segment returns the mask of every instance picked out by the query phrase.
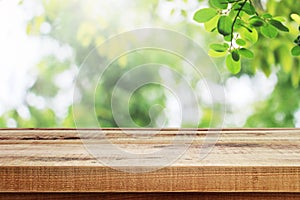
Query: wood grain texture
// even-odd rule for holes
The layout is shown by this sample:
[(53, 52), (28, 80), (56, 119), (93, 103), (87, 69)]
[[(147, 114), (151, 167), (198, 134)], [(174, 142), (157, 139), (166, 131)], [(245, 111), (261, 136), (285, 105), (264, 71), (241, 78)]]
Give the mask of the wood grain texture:
[[(219, 138), (212, 151), (203, 159), (199, 159), (199, 150), (207, 134), (216, 134), (216, 130), (207, 132), (206, 128), (195, 131), (190, 129), (179, 130), (173, 129), (158, 130), (150, 129), (127, 129), (125, 135), (120, 129), (108, 129), (102, 130), (106, 139), (91, 137), (91, 132), (99, 132), (99, 130), (81, 130), (80, 135), (77, 130), (69, 129), (1, 129), (0, 134), (0, 192), (144, 192), (300, 192), (300, 129), (225, 129), (220, 132)], [(121, 149), (135, 153), (149, 151), (156, 151), (172, 144), (174, 139), (187, 137), (192, 134), (192, 143), (184, 154), (178, 159), (161, 169), (145, 173), (128, 173), (103, 165), (88, 152), (82, 142), (91, 142), (103, 146), (104, 156), (110, 154), (109, 150), (105, 149), (105, 145), (108, 141)], [(127, 164), (132, 163), (130, 159), (123, 158)], [(137, 166), (139, 167), (151, 167), (151, 166)], [(133, 168), (138, 167), (127, 165)]]
[(296, 200), (300, 199), (300, 193), (185, 193), (180, 193), (177, 192), (173, 193), (4, 193), (0, 194), (0, 200), (56, 200), (100, 200), (104, 199), (111, 200), (148, 200), (158, 200), (162, 199), (169, 200), (182, 200), (180, 199), (189, 200), (225, 200), (223, 199), (230, 200), (283, 200), (281, 199), (290, 200)]

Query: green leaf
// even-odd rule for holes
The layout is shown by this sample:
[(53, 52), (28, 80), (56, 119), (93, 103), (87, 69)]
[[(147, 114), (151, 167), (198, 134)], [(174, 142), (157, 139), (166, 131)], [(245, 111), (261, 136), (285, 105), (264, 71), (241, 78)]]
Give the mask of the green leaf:
[(237, 62), (238, 61), (240, 60), (240, 56), (238, 50), (233, 50), (231, 53), (232, 59)]
[(254, 30), (253, 28), (252, 32), (249, 32), (247, 29), (243, 28), (239, 31), (242, 38), (254, 44), (255, 43), (257, 42), (258, 38), (258, 34), (255, 28)]
[(260, 26), (264, 25), (264, 21), (258, 17), (257, 16), (253, 16), (255, 17), (250, 18), (249, 22), (252, 26), (256, 27), (260, 27)]
[(244, 27), (248, 32), (252, 33), (253, 31), (254, 30), (250, 28), (245, 25), (242, 25), (243, 29)]
[(238, 61), (234, 61), (231, 54), (226, 57), (226, 62), (225, 60), (227, 68), (232, 74), (238, 74), (236, 73), (240, 72), (241, 68), (241, 64), (240, 60)]
[(285, 26), (279, 21), (271, 19), (270, 21), (269, 19), (269, 23), (278, 29), (278, 30), (286, 32), (289, 32), (289, 29)]
[(212, 18), (212, 19), (207, 22), (204, 23), (204, 26), (207, 31), (211, 32), (216, 29), (219, 17), (219, 15), (216, 15), (216, 16)]
[(260, 28), (261, 32), (265, 37), (270, 38), (275, 38), (277, 36), (278, 32), (276, 28), (275, 27), (268, 24), (265, 25)]
[(229, 48), (229, 44), (227, 43), (223, 43), (223, 46), (227, 48), (228, 49)]
[(282, 16), (277, 16), (272, 18), (274, 19), (272, 20), (276, 20), (281, 22), (285, 22), (286, 20), (286, 18)]
[(226, 9), (228, 6), (228, 1), (226, 0), (211, 0), (209, 1), (212, 6), (216, 8), (222, 9)]
[(230, 35), (232, 31), (231, 29), (232, 27), (232, 21), (230, 17), (226, 16), (221, 16), (218, 21), (218, 26), (217, 24), (218, 32), (221, 34), (225, 36)]
[(226, 52), (217, 52), (211, 49), (209, 49), (208, 54), (209, 56), (214, 57), (223, 57), (228, 53)]
[(228, 45), (218, 44), (211, 44), (210, 47), (211, 49), (217, 52), (223, 52), (227, 50), (228, 49)]
[(296, 46), (292, 48), (291, 52), (293, 56), (300, 56), (300, 46)]
[(237, 30), (243, 26), (245, 26), (245, 22), (242, 20), (237, 18), (234, 26), (234, 29)]
[(261, 20), (254, 20), (250, 22), (251, 25), (255, 27), (259, 27), (264, 25), (264, 22)]
[(194, 14), (193, 19), (197, 22), (202, 23), (207, 22), (217, 15), (217, 10), (213, 8), (204, 8), (199, 10)]
[(231, 35), (226, 35), (228, 36), (224, 36), (224, 40), (228, 42), (232, 41), (231, 40)]
[(229, 17), (234, 18), (235, 17), (237, 13), (240, 8), (240, 5), (238, 4), (234, 4), (236, 3), (232, 4), (232, 6), (228, 15)]
[(228, 0), (229, 3), (233, 3), (237, 2), (237, 0)]
[[(255, 9), (252, 4), (251, 4), (248, 2), (246, 2), (242, 10), (244, 11), (249, 15), (254, 15), (256, 13)], [(244, 2), (240, 3), (243, 4), (243, 3)]]
[(293, 13), (292, 15), (291, 13), (291, 18), (300, 25), (300, 15)]
[(241, 9), (243, 3), (244, 5), (244, 2), (243, 2), (236, 2), (233, 4), (231, 9), (237, 11)]
[(245, 48), (243, 48), (239, 49), (239, 51), (240, 55), (246, 58), (252, 59), (254, 56), (253, 52)]
[(239, 46), (243, 46), (246, 45), (246, 41), (245, 41), (242, 39), (237, 39), (236, 41), (236, 45), (237, 43)]
[(273, 18), (272, 17), (272, 15), (268, 13), (266, 13), (261, 16), (265, 19)]

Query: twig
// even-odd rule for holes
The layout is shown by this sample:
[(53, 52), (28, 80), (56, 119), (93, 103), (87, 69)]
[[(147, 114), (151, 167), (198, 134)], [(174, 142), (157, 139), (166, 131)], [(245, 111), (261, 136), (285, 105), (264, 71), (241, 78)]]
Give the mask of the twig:
[(238, 17), (239, 17), (240, 13), (248, 0), (245, 0), (238, 11), (233, 21), (231, 28), (231, 37), (230, 50), (232, 48), (233, 44), (233, 38), (234, 26)]

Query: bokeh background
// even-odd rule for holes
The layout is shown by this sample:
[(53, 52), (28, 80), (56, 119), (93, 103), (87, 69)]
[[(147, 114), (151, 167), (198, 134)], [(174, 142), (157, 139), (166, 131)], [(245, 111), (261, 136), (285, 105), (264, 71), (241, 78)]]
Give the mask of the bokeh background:
[[(0, 6), (0, 127), (75, 127), (72, 110), (74, 82), (80, 67), (88, 53), (109, 38), (120, 33), (138, 28), (153, 27), (166, 28), (186, 35), (199, 44), (207, 51), (209, 44), (219, 40), (216, 34), (206, 32), (203, 26), (193, 22), (192, 17), (196, 10), (207, 5), (207, 1), (187, 0), (151, 0), (147, 1), (115, 0), (104, 1), (100, 0), (22, 0), (1, 0)], [(258, 52), (257, 62), (247, 61), (243, 63), (243, 70), (237, 75), (233, 76), (227, 71), (222, 58), (212, 58), (223, 78), (223, 83), (226, 93), (226, 101), (217, 103), (225, 107), (227, 111), (223, 126), (228, 127), (300, 127), (300, 92), (298, 86), (300, 70), (299, 64), (288, 52), (297, 33), (297, 25), (288, 18), (289, 14), (300, 10), (298, 0), (287, 0), (283, 1), (262, 1), (273, 15), (279, 13), (289, 20), (288, 25), (291, 30), (290, 36), (282, 35), (273, 42), (263, 39), (253, 48), (253, 52)], [(141, 88), (133, 94), (128, 106), (132, 118), (139, 127), (158, 127), (162, 118), (167, 119), (167, 127), (190, 127), (189, 121), (180, 123), (178, 117), (180, 113), (168, 91), (157, 85), (149, 85)], [(110, 99), (114, 84), (123, 71), (146, 59), (178, 68), (188, 77), (189, 72), (182, 60), (162, 53), (141, 51), (137, 54), (121, 57), (113, 64), (103, 84), (97, 90), (97, 100), (95, 106), (96, 115), (102, 127), (113, 127), (117, 126), (112, 115)], [(193, 85), (199, 97), (202, 101), (199, 127), (211, 127), (212, 102), (206, 102), (208, 93), (203, 86), (203, 80), (199, 79), (195, 81)], [(276, 65), (276, 54), (274, 53), (277, 43), (287, 45), (280, 48), (286, 62)], [(104, 56), (109, 57), (115, 49), (108, 49), (104, 52), (99, 52), (99, 57)], [(284, 9), (279, 2), (286, 4)], [(160, 79), (167, 78), (161, 75)], [(86, 115), (92, 114), (87, 111)], [(188, 109), (188, 106), (181, 109)]]

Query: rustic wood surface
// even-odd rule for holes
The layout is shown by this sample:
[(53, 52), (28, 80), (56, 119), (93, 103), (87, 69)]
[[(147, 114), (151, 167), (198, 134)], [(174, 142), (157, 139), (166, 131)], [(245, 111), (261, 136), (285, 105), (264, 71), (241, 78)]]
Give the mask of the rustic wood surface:
[(188, 200), (243, 200), (299, 200), (300, 198), (300, 193), (185, 193), (187, 192), (181, 193), (175, 193), (6, 193), (0, 194), (0, 200), (56, 200), (112, 200), (133, 200), (159, 200), (163, 199), (170, 200), (179, 200), (181, 199)]
[[(99, 138), (89, 138), (91, 132), (96, 134), (98, 130), (81, 130), (79, 135), (77, 130), (69, 129), (1, 129), (0, 134), (0, 192), (131, 192), (300, 192), (300, 129), (225, 129), (221, 131), (217, 142), (210, 153), (203, 159), (199, 159), (199, 150), (207, 134), (214, 134), (218, 132), (201, 129), (196, 131), (189, 129), (179, 131), (175, 129), (156, 130), (152, 129), (127, 129), (132, 134), (124, 134), (120, 129), (108, 129), (102, 130), (106, 135), (106, 140)], [(145, 173), (128, 173), (103, 165), (89, 153), (82, 143), (83, 141), (94, 142), (103, 146), (108, 141), (120, 148), (135, 153), (156, 151), (172, 143), (175, 138), (186, 138), (189, 134), (193, 134), (193, 141), (186, 152), (177, 160), (161, 169)], [(292, 199), (299, 194), (287, 194)], [(109, 155), (109, 150), (103, 148), (104, 153)], [(130, 167), (130, 161), (123, 157)], [(14, 195), (5, 193), (7, 197)], [(86, 135), (85, 140), (80, 139)]]

